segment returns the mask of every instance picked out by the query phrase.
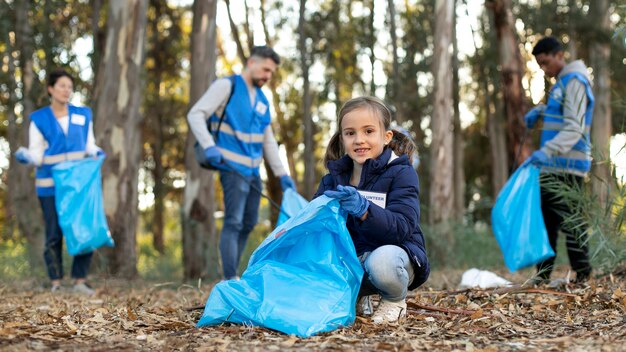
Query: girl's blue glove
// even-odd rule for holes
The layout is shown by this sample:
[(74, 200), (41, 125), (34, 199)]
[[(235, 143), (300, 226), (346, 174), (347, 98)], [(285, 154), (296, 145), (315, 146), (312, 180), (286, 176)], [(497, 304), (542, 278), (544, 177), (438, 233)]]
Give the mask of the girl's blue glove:
[(336, 191), (329, 190), (324, 192), (325, 195), (331, 198), (339, 199), (341, 207), (345, 210), (350, 214), (358, 218), (362, 217), (368, 209), (369, 205), (369, 201), (362, 196), (354, 187), (350, 186), (346, 186), (338, 185)]

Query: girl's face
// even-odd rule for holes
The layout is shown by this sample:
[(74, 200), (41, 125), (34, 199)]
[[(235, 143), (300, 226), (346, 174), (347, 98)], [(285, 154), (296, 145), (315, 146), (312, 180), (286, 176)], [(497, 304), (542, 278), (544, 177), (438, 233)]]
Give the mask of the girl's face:
[(57, 80), (53, 86), (48, 86), (48, 92), (53, 100), (61, 104), (68, 104), (70, 97), (73, 92), (73, 84), (70, 78), (66, 77), (67, 76), (62, 76)]
[(363, 165), (366, 160), (378, 157), (383, 151), (385, 145), (390, 142), (393, 135), (393, 131), (386, 131), (383, 127), (381, 119), (377, 114), (375, 110), (367, 108), (359, 108), (349, 112), (343, 117), (341, 125), (341, 139), (343, 144), (344, 150), (354, 162)]

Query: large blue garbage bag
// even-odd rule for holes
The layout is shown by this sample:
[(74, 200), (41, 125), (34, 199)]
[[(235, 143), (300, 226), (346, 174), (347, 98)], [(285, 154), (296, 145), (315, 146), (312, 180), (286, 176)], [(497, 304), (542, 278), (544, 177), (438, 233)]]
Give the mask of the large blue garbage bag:
[(322, 195), (309, 203), (303, 210), (273, 231), (254, 252), (241, 279), (220, 282), (214, 287), (207, 301), (204, 313), (198, 323), (198, 327), (228, 322), (260, 326), (303, 337), (351, 325), (355, 319), (355, 305), (363, 274), (363, 270), (356, 256), (355, 249), (346, 226), (345, 214), (340, 213), (338, 201)]
[(309, 203), (309, 202), (292, 188), (287, 188), (283, 193), (283, 197), (281, 205), (279, 216), (277, 221), (277, 225), (281, 225), (296, 214)]
[(73, 256), (91, 252), (100, 247), (105, 246), (113, 247), (114, 243), (108, 227), (103, 205), (102, 184), (100, 170), (104, 157), (91, 158), (75, 161), (68, 161), (55, 165), (52, 170), (55, 187), (55, 202), (60, 226), (63, 232), (69, 254)]
[(519, 167), (507, 182), (501, 191), (492, 210), (492, 223), (493, 231), (503, 253), (506, 266), (512, 272), (538, 263), (555, 255), (549, 243), (541, 209), (539, 174), (539, 169), (528, 162)]

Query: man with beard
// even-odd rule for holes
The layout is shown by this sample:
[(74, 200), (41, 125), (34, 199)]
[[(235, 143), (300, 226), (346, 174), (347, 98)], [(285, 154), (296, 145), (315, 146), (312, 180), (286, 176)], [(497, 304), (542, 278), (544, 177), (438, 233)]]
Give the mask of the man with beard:
[(258, 46), (253, 48), (241, 75), (236, 75), (216, 80), (190, 110), (187, 117), (191, 129), (203, 151), (204, 163), (210, 168), (218, 170), (224, 198), (224, 221), (220, 239), (220, 252), (225, 280), (238, 279), (237, 268), (249, 235), (257, 222), (262, 183), (258, 172), (264, 154), (274, 174), (279, 177), (282, 190), (295, 187), (294, 182), (287, 174), (279, 157), (277, 143), (272, 130), (269, 102), (260, 88), (271, 79), (280, 62), (280, 58), (272, 48), (265, 46)]

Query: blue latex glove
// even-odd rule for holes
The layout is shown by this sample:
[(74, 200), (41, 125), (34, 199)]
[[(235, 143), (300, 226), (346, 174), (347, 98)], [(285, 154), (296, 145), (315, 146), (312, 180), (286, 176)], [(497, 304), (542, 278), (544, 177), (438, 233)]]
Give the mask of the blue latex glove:
[(524, 117), (525, 122), (528, 128), (533, 128), (538, 119), (541, 117), (546, 107), (542, 104), (538, 105), (529, 111)]
[(331, 198), (339, 199), (341, 207), (345, 210), (350, 214), (358, 218), (360, 218), (365, 214), (368, 209), (369, 205), (369, 201), (362, 196), (354, 187), (350, 186), (346, 186), (338, 185), (336, 191), (329, 190), (324, 192), (325, 195)]
[(209, 147), (204, 150), (204, 155), (207, 163), (211, 164), (217, 168), (222, 169), (223, 156), (222, 154), (217, 147), (213, 146)]
[(537, 150), (533, 152), (529, 158), (529, 161), (533, 164), (538, 166), (548, 164), (550, 158), (542, 151), (541, 150)]
[(89, 157), (93, 157), (97, 158), (103, 156), (105, 158), (107, 157), (106, 153), (101, 149), (98, 149), (95, 153), (91, 152), (86, 155)]
[(33, 164), (33, 162), (29, 154), (27, 149), (23, 147), (20, 147), (15, 153), (15, 157), (17, 161), (23, 164), (30, 165), (28, 164)]
[(295, 189), (295, 184), (291, 177), (287, 175), (284, 175), (280, 177), (280, 182), (281, 188), (283, 192), (287, 189), (290, 188)]

